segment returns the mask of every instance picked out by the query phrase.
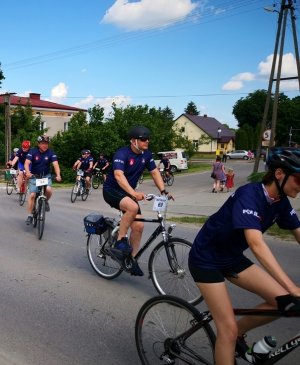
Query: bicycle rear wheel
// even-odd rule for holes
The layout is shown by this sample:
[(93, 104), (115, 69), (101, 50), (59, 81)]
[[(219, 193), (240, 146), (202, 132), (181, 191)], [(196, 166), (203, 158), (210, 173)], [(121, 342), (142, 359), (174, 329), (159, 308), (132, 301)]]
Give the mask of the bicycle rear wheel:
[(46, 213), (45, 212), (45, 208), (46, 204), (45, 199), (39, 199), (38, 205), (37, 224), (37, 236), (39, 240), (41, 240), (43, 235), (45, 223), (45, 217)]
[(6, 186), (6, 191), (8, 195), (11, 195), (13, 191), (15, 184), (14, 186), (14, 181), (13, 179), (9, 179), (11, 180), (7, 181)]
[(192, 245), (191, 243), (183, 239), (174, 237), (169, 239), (167, 243), (162, 241), (154, 248), (150, 255), (148, 267), (150, 276), (154, 286), (158, 293), (162, 295), (170, 294), (181, 298), (194, 305), (202, 301), (203, 298), (190, 273), (188, 266), (188, 258), (190, 249)]
[(203, 320), (203, 315), (194, 307), (182, 299), (167, 295), (167, 296), (154, 297), (147, 301), (140, 309), (135, 322), (135, 337), (136, 345), (140, 359), (143, 365), (175, 364), (177, 365), (190, 364), (194, 365), (199, 364), (214, 365), (214, 357), (215, 335), (209, 323)]
[(100, 177), (97, 173), (96, 175), (93, 175), (92, 178), (92, 185), (93, 189), (98, 189), (100, 185)]
[(167, 184), (168, 186), (172, 186), (174, 181), (174, 175), (170, 173), (169, 177), (167, 179)]
[(88, 235), (87, 244), (87, 253), (88, 259), (92, 267), (97, 274), (103, 278), (108, 279), (113, 279), (120, 275), (123, 270), (118, 262), (114, 260), (111, 256), (109, 252), (112, 228), (110, 226), (102, 235), (90, 234)]
[(80, 191), (80, 183), (77, 181), (76, 181), (72, 189), (71, 194), (71, 202), (74, 203), (76, 199), (78, 194)]

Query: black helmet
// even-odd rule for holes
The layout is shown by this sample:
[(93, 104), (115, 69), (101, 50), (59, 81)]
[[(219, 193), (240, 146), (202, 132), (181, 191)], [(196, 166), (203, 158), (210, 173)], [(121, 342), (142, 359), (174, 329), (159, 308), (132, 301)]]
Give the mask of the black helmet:
[(150, 137), (150, 133), (149, 129), (143, 126), (135, 126), (130, 129), (128, 133), (128, 137), (129, 139), (133, 138), (135, 139), (144, 138), (148, 138)]
[(270, 150), (269, 155), (267, 161), (267, 165), (269, 170), (273, 171), (278, 168), (282, 168), (287, 174), (300, 173), (300, 148), (282, 147), (275, 147)]
[(49, 136), (45, 135), (40, 135), (39, 137), (38, 135), (37, 141), (38, 143), (43, 142), (49, 143), (50, 139)]

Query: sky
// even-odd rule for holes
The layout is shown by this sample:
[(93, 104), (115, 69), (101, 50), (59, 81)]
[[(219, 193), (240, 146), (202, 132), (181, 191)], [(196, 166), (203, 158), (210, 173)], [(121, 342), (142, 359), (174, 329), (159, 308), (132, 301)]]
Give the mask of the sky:
[[(31, 92), (41, 94), (42, 99), (87, 109), (97, 104), (105, 108), (105, 112), (108, 116), (113, 102), (122, 107), (129, 105), (146, 105), (157, 108), (170, 107), (176, 118), (181, 115), (189, 102), (194, 101), (201, 116), (205, 114), (234, 128), (238, 125), (231, 111), (237, 101), (258, 89), (267, 89), (273, 56), (281, 1), (261, 0), (56, 0), (1, 1), (1, 19), (0, 26), (1, 42), (0, 63), (5, 78), (2, 82), (0, 93), (11, 92), (24, 97)], [(282, 76), (297, 76), (291, 21), (288, 17), (283, 54)], [(280, 83), (280, 90), (291, 98), (299, 95), (299, 88), (296, 80)], [(300, 4), (296, 2), (295, 9), (298, 44), (300, 39), (299, 30)], [(276, 11), (265, 11), (265, 6)]]

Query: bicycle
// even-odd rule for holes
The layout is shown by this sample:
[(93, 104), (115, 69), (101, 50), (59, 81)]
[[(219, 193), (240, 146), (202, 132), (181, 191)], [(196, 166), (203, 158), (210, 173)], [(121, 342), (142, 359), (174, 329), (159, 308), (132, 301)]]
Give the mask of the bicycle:
[(17, 170), (16, 170), (12, 168), (8, 170), (6, 170), (7, 172), (8, 180), (6, 184), (6, 189), (7, 195), (11, 195), (14, 190), (17, 191)]
[(86, 201), (89, 194), (89, 190), (87, 188), (86, 190), (85, 184), (86, 182), (84, 176), (84, 171), (80, 169), (76, 171), (76, 181), (72, 189), (71, 194), (71, 202), (74, 203), (78, 196), (81, 196), (82, 200), (85, 201)]
[(98, 189), (101, 183), (101, 185), (102, 185), (104, 181), (103, 176), (103, 174), (100, 168), (95, 168), (94, 171), (94, 173), (92, 177), (92, 185), (93, 189)]
[[(135, 323), (135, 339), (138, 352), (141, 361), (143, 365), (173, 364), (186, 364), (195, 365), (199, 364), (214, 365), (214, 350), (216, 338), (214, 331), (210, 323), (213, 319), (209, 311), (200, 312), (193, 306), (180, 298), (169, 295), (166, 296), (157, 296), (146, 301), (139, 311)], [(267, 359), (259, 365), (270, 365), (274, 364), (300, 345), (300, 334), (297, 334), (269, 354)], [(282, 317), (300, 317), (300, 311), (288, 311), (284, 314), (278, 310), (251, 309), (235, 308), (234, 313), (239, 316), (244, 315)], [(237, 354), (236, 359), (240, 358)]]
[(33, 227), (37, 227), (37, 231), (36, 231), (38, 240), (41, 240), (43, 235), (45, 223), (46, 213), (46, 204), (47, 198), (45, 194), (47, 185), (48, 185), (48, 177), (44, 177), (34, 176), (30, 178), (36, 178), (36, 186), (38, 190), (35, 196), (35, 199), (33, 213)]
[(22, 182), (20, 187), (19, 198), (19, 202), (20, 206), (23, 206), (26, 199), (27, 191), (28, 193), (28, 188), (27, 181), (25, 175), (25, 171), (23, 171), (23, 175)]
[[(167, 209), (167, 198), (150, 194), (145, 199), (150, 200), (154, 199), (153, 209), (157, 214), (157, 219), (137, 218), (136, 221), (148, 223), (157, 223), (158, 225), (154, 231), (147, 240), (141, 247), (135, 258), (137, 260), (141, 257), (154, 240), (160, 235), (162, 235), (162, 241), (157, 244), (149, 255), (148, 264), (149, 277), (158, 293), (162, 295), (169, 294), (175, 294), (186, 299), (190, 303), (197, 304), (203, 299), (190, 274), (188, 267), (188, 255), (192, 244), (188, 241), (184, 239), (176, 237), (172, 237), (172, 232), (176, 225), (172, 223), (167, 229), (165, 221), (165, 217)], [(106, 230), (97, 232), (93, 230), (86, 229), (88, 233), (87, 244), (87, 254), (89, 262), (96, 273), (101, 277), (109, 280), (118, 277), (124, 271), (129, 273), (132, 265), (132, 257), (130, 256), (121, 263), (111, 253), (110, 248), (114, 246), (118, 235), (119, 223), (115, 219), (98, 215), (99, 219), (105, 219), (106, 225)]]
[(166, 171), (164, 169), (160, 169), (160, 171), (162, 178), (165, 184), (166, 182), (168, 186), (172, 186), (174, 181), (174, 176), (172, 172), (170, 170), (169, 172), (169, 176), (166, 175)]

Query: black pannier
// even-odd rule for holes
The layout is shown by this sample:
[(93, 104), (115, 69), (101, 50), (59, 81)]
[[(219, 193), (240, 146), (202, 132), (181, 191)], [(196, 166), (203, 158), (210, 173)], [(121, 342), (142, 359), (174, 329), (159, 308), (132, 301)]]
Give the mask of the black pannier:
[(94, 213), (91, 213), (85, 217), (84, 218), (84, 227), (86, 232), (90, 234), (99, 234), (99, 235), (103, 233), (107, 230), (108, 226), (105, 219), (102, 215)]

